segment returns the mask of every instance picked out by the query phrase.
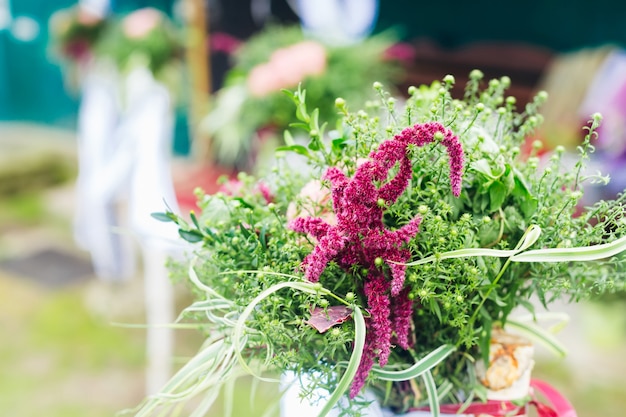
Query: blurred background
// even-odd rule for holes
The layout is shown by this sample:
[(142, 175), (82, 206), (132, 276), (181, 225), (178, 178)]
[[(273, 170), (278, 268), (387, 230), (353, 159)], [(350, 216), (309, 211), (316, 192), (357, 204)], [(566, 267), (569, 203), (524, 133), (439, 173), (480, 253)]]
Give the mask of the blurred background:
[[(551, 95), (543, 111), (546, 120), (538, 135), (548, 149), (560, 144), (573, 150), (583, 137), (582, 127), (595, 111), (605, 116), (592, 167), (611, 175), (611, 186), (588, 192), (587, 199), (612, 198), (626, 186), (626, 173), (622, 164), (626, 143), (626, 3), (617, 0), (531, 1), (505, 5), (494, 1), (431, 2), (356, 0), (0, 0), (0, 414), (15, 417), (107, 416), (138, 403), (157, 388), (183, 358), (194, 353), (201, 341), (196, 332), (147, 329), (146, 324), (167, 324), (191, 299), (184, 284), (170, 281), (161, 259), (179, 256), (182, 248), (172, 243), (172, 230), (158, 226), (148, 214), (168, 206), (184, 214), (195, 207), (193, 189), (198, 186), (214, 192), (218, 176), (262, 169), (292, 118), (291, 103), (277, 91), (302, 84), (322, 114), (338, 95), (355, 102), (367, 100), (363, 93), (376, 80), (401, 97), (408, 87), (454, 75), (460, 93), (471, 69), (482, 69), (487, 79), (509, 75), (520, 108), (540, 89)], [(571, 322), (558, 336), (571, 350), (565, 361), (539, 352), (535, 375), (562, 389), (583, 417), (622, 417), (626, 407), (626, 297), (625, 291), (575, 305), (553, 306), (570, 314)], [(243, 383), (234, 415), (253, 415), (265, 406), (249, 406), (249, 386)], [(264, 387), (255, 395), (262, 405), (275, 391)], [(222, 416), (219, 404), (211, 416)]]

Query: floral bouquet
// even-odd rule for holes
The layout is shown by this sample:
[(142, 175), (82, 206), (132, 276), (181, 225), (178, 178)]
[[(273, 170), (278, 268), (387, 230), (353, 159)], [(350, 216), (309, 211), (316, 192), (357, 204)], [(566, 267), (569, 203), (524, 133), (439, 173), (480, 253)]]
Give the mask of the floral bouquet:
[(180, 31), (166, 14), (154, 8), (146, 7), (134, 11), (115, 20), (106, 31), (98, 45), (96, 51), (99, 56), (110, 59), (121, 73), (127, 73), (138, 65), (147, 66), (155, 77), (169, 82), (178, 71), (184, 57), (184, 40)]
[(376, 80), (391, 84), (397, 82), (402, 74), (401, 60), (411, 51), (396, 42), (389, 33), (372, 36), (356, 44), (344, 45), (327, 44), (305, 35), (299, 26), (285, 26), (271, 25), (250, 39), (235, 51), (233, 67), (227, 75), (224, 86), (216, 94), (214, 102), (202, 123), (202, 129), (211, 137), (216, 161), (226, 165), (236, 165), (247, 169), (253, 164), (261, 142), (265, 141), (271, 144), (265, 147), (271, 149), (282, 142), (282, 133), (292, 123), (298, 123), (293, 111), (293, 105), (289, 97), (282, 93), (281, 89), (294, 89), (300, 84), (306, 91), (308, 104), (319, 109), (320, 119), (334, 126), (338, 118), (332, 103), (336, 97), (341, 96), (350, 101), (362, 102), (374, 96), (368, 87)]
[(55, 12), (50, 19), (50, 27), (53, 49), (56, 56), (64, 60), (77, 61), (82, 61), (88, 59), (94, 45), (106, 27), (108, 21), (100, 16), (95, 15), (84, 9), (78, 6), (60, 10)]
[[(309, 111), (302, 89), (289, 93), (309, 144), (294, 143), (287, 134), (275, 167), (258, 179), (244, 173), (214, 196), (197, 191), (200, 213), (190, 213), (189, 222), (169, 211), (152, 215), (179, 227), (180, 237), (198, 246), (185, 269), (198, 300), (181, 313), (180, 326), (192, 324), (203, 331), (207, 339), (195, 357), (184, 365), (159, 394), (147, 398), (135, 411), (137, 416), (164, 415), (195, 397), (195, 415), (206, 415), (221, 388), (245, 373), (266, 379), (295, 374), (303, 402), (318, 405), (319, 415), (367, 415), (374, 405), (398, 415), (416, 410), (472, 415), (523, 415), (528, 405), (534, 404), (542, 416), (575, 416), (567, 400), (560, 398), (551, 405), (537, 402), (536, 392), (554, 392), (547, 384), (530, 380), (533, 344), (542, 343), (561, 355), (565, 348), (539, 324), (543, 314), (535, 309), (537, 302), (547, 308), (556, 299), (575, 301), (623, 287), (626, 223), (623, 219), (625, 195), (584, 208), (579, 206), (584, 184), (607, 180), (599, 175), (588, 175), (585, 168), (601, 117), (593, 114), (574, 166), (564, 166), (562, 147), (537, 157), (541, 143), (531, 136), (541, 122), (540, 106), (548, 97), (541, 91), (520, 113), (515, 98), (506, 95), (509, 77), (485, 81), (480, 70), (472, 71), (462, 99), (452, 98), (453, 75), (424, 86), (409, 88), (407, 101), (401, 103), (375, 82), (377, 98), (354, 112), (342, 97), (334, 101), (342, 123), (328, 133), (316, 110)], [(529, 319), (517, 316), (521, 308)]]
[(89, 62), (94, 55), (94, 48), (109, 24), (109, 19), (98, 16), (79, 6), (74, 6), (69, 8), (58, 10), (51, 16), (49, 24), (50, 32), (50, 52), (52, 56), (61, 66), (65, 73), (66, 83), (76, 84), (80, 67)]

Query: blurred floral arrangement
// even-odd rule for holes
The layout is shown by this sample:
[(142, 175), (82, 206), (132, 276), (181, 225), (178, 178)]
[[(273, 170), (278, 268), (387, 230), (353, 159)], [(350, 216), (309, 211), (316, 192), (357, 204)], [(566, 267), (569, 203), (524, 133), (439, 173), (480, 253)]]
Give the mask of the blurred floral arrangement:
[[(533, 360), (510, 352), (510, 360), (494, 357), (494, 345), (506, 351), (504, 333), (547, 346), (560, 355), (566, 350), (539, 322), (542, 316), (530, 300), (535, 296), (546, 309), (556, 300), (575, 301), (625, 287), (623, 252), (626, 248), (625, 195), (584, 208), (578, 206), (586, 184), (607, 179), (583, 174), (602, 116), (592, 115), (574, 168), (562, 166), (563, 148), (537, 156), (542, 143), (531, 140), (542, 119), (539, 109), (548, 97), (542, 91), (520, 112), (513, 97), (505, 95), (511, 80), (507, 77), (485, 81), (480, 71), (473, 70), (461, 100), (452, 98), (453, 75), (427, 85), (409, 88), (409, 98), (401, 104), (379, 83), (373, 84), (377, 99), (353, 111), (342, 97), (333, 101), (341, 120), (330, 133), (315, 109), (309, 112), (304, 89), (288, 93), (309, 143), (299, 145), (286, 136), (275, 166), (260, 178), (241, 173), (237, 181), (225, 183), (224, 191), (210, 196), (198, 189), (199, 214), (191, 212), (188, 221), (169, 211), (152, 214), (158, 220), (174, 223), (183, 239), (198, 245), (188, 265), (182, 265), (198, 300), (181, 313), (178, 325), (199, 327), (207, 339), (197, 354), (185, 364), (159, 394), (147, 398), (134, 412), (136, 416), (167, 415), (189, 399), (200, 396), (194, 415), (206, 415), (221, 388), (247, 373), (265, 380), (291, 371), (302, 380), (301, 397), (322, 404), (319, 417), (339, 406), (343, 415), (359, 416), (371, 405), (362, 395), (373, 392), (379, 404), (399, 414), (412, 410), (487, 415), (514, 415), (537, 401), (527, 383), (511, 399), (498, 396), (529, 375)], [(540, 416), (563, 416), (544, 404)], [(293, 153), (299, 158), (296, 170), (285, 156)], [(517, 309), (526, 310), (528, 319), (516, 318)], [(529, 153), (521, 151), (530, 139)]]
[(107, 26), (108, 20), (92, 14), (78, 6), (60, 10), (56, 12), (51, 16), (50, 25), (51, 36), (53, 40), (54, 51), (58, 57), (74, 61), (81, 61), (87, 59), (92, 52), (93, 47)]
[(254, 164), (256, 149), (263, 139), (271, 143), (269, 149), (282, 143), (282, 132), (292, 123), (298, 122), (293, 113), (291, 99), (280, 90), (294, 89), (300, 84), (306, 91), (308, 104), (319, 109), (319, 118), (333, 126), (339, 117), (332, 105), (334, 98), (341, 96), (351, 101), (362, 102), (373, 97), (367, 87), (377, 80), (390, 84), (399, 80), (403, 73), (400, 56), (393, 54), (396, 39), (389, 33), (372, 36), (352, 45), (332, 45), (307, 37), (299, 26), (270, 25), (240, 46), (233, 54), (233, 67), (228, 73), (223, 87), (216, 93), (213, 103), (201, 125), (210, 138), (217, 162), (230, 166), (235, 165), (247, 168)]
[(50, 51), (52, 58), (62, 66), (66, 76), (66, 81), (75, 84), (79, 67), (90, 61), (94, 53), (94, 48), (109, 24), (110, 20), (101, 16), (97, 16), (77, 5), (72, 7), (56, 11), (51, 17), (49, 22), (50, 34)]
[(134, 11), (115, 20), (103, 35), (101, 40), (98, 44), (96, 51), (100, 57), (104, 57), (112, 60), (117, 68), (123, 73), (130, 71), (137, 65), (147, 66), (157, 78), (167, 78), (179, 70), (179, 66), (184, 58), (184, 40), (179, 30), (166, 14), (154, 8), (146, 7)]
[(76, 90), (80, 82), (81, 72), (87, 64), (97, 61), (100, 65), (106, 61), (121, 74), (127, 74), (137, 66), (147, 67), (155, 77), (166, 83), (173, 90), (180, 89), (180, 67), (183, 63), (184, 43), (181, 32), (166, 14), (157, 9), (149, 7), (138, 9), (124, 15), (118, 16), (97, 17), (76, 6), (55, 12), (51, 19), (51, 51), (64, 70), (66, 79), (71, 87)]

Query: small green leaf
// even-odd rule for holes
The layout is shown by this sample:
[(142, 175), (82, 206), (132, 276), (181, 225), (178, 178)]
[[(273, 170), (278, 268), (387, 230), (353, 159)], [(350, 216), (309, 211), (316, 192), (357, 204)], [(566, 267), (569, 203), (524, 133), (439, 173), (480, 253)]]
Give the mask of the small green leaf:
[(196, 216), (194, 212), (195, 211), (190, 211), (189, 215), (191, 220), (196, 227), (196, 228), (200, 229), (200, 225), (199, 224)]
[(290, 147), (295, 145), (295, 141), (294, 141), (293, 137), (289, 131), (290, 130), (285, 130), (283, 134), (284, 138), (284, 141), (287, 147)]
[(187, 230), (179, 229), (179, 235), (185, 240), (191, 243), (195, 243), (199, 242), (203, 240), (203, 236), (200, 231), (194, 230)]
[(239, 197), (234, 197), (233, 200), (237, 201), (244, 207), (249, 209), (253, 209), (254, 207), (253, 205), (245, 201), (243, 198)]
[(244, 238), (248, 239), (251, 235), (251, 233), (247, 226), (242, 223), (240, 223), (239, 226)]
[(312, 113), (311, 116), (311, 120), (309, 125), (311, 129), (314, 129), (319, 131), (319, 109), (317, 108), (315, 108)]
[(297, 153), (306, 156), (310, 156), (309, 151), (305, 146), (299, 145), (292, 145), (290, 146), (282, 146), (275, 148), (275, 151), (289, 151)]
[(295, 101), (296, 100), (296, 96), (295, 93), (290, 90), (286, 89), (281, 89), (280, 91), (285, 94), (293, 100)]
[(490, 319), (484, 319), (483, 322), (484, 323), (478, 339), (478, 344), (482, 359), (485, 364), (489, 364), (489, 355), (490, 351), (491, 337), (492, 323)]
[(304, 130), (308, 132), (310, 129), (308, 124), (299, 122), (294, 122), (289, 124), (289, 127), (295, 128), (299, 128)]
[(260, 229), (259, 234), (259, 240), (263, 249), (265, 250), (267, 249), (266, 234), (267, 228), (265, 225)]
[(438, 318), (440, 323), (444, 322), (443, 321), (443, 320), (438, 302), (434, 299), (432, 298), (430, 299), (429, 300), (429, 304), (430, 310), (431, 310), (435, 313)]
[(505, 200), (507, 196), (507, 186), (500, 181), (496, 181), (489, 187), (490, 205), (490, 211), (493, 212), (497, 210), (501, 207)]
[(537, 209), (538, 203), (537, 199), (531, 193), (522, 175), (518, 171), (514, 170), (515, 175), (514, 178), (514, 186), (511, 192), (514, 197), (519, 204), (522, 211), (525, 217), (528, 218), (532, 216)]
[(150, 214), (152, 215), (151, 216), (157, 220), (161, 221), (162, 222), (171, 222), (175, 221), (176, 217), (173, 213), (169, 213), (155, 212)]
[(482, 159), (472, 163), (469, 168), (476, 171), (476, 172), (480, 173), (486, 177), (495, 180), (499, 177), (494, 176), (492, 172), (492, 168), (488, 161), (486, 159)]
[(333, 151), (338, 152), (345, 148), (347, 146), (345, 142), (346, 142), (346, 139), (342, 137), (343, 138), (339, 138), (332, 140), (331, 144), (332, 148)]

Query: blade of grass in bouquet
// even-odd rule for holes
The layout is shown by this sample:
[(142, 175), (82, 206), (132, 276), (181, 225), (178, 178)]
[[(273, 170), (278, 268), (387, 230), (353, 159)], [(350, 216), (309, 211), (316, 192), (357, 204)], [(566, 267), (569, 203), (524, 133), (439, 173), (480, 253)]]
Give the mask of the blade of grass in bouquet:
[[(199, 352), (168, 381), (159, 393), (148, 397), (144, 402), (138, 406), (135, 417), (149, 416), (158, 407), (165, 404), (170, 404), (188, 399), (199, 392), (200, 388), (197, 381), (203, 377), (207, 371), (207, 366), (228, 356), (223, 354), (224, 343), (222, 339), (211, 344)], [(212, 391), (219, 392), (219, 386), (214, 390), (209, 390), (208, 394), (210, 397)], [(186, 389), (184, 388), (187, 382), (192, 382), (192, 386)]]
[(378, 379), (394, 381), (403, 381), (416, 378), (417, 377), (428, 371), (440, 363), (457, 349), (452, 345), (442, 345), (431, 352), (409, 368), (404, 370), (394, 371), (386, 370), (379, 367), (373, 367), (372, 372)]
[(232, 417), (234, 398), (235, 385), (236, 379), (231, 379), (225, 382), (223, 394), (224, 392), (224, 406), (223, 417)]
[(567, 354), (567, 350), (563, 344), (562, 344), (548, 331), (539, 326), (509, 318), (505, 324), (505, 328), (514, 328), (532, 341), (542, 345), (546, 347), (556, 355), (560, 357), (565, 357)]
[(436, 261), (446, 259), (486, 256), (493, 257), (503, 257), (512, 258), (516, 255), (525, 250), (537, 241), (541, 232), (540, 226), (532, 225), (527, 230), (518, 243), (515, 249), (511, 250), (503, 250), (483, 248), (467, 248), (441, 253), (411, 262), (405, 264), (408, 266), (413, 266)]
[(446, 380), (440, 385), (440, 386), (437, 391), (438, 391), (438, 399), (440, 403), (444, 400), (449, 393), (453, 390), (454, 386), (450, 381)]
[(244, 345), (242, 342), (243, 335), (245, 327), (245, 323), (259, 303), (274, 293), (285, 288), (290, 288), (312, 294), (317, 294), (318, 288), (315, 284), (306, 282), (283, 282), (274, 285), (266, 289), (254, 298), (243, 311), (238, 319), (233, 332), (233, 343), (237, 348), (235, 352), (236, 357), (241, 367), (252, 376), (268, 382), (280, 382), (274, 378), (266, 378), (253, 371), (243, 357), (241, 351)]
[(429, 369), (421, 375), (424, 382), (428, 397), (430, 412), (432, 417), (440, 417), (439, 399), (437, 393), (437, 388), (432, 374)]
[(513, 318), (518, 322), (524, 323), (533, 322), (553, 321), (557, 323), (555, 323), (548, 328), (548, 331), (555, 334), (561, 331), (570, 321), (570, 317), (567, 313), (561, 312), (540, 312), (542, 313), (519, 315), (517, 315)]
[(532, 250), (523, 253), (515, 254), (511, 259), (516, 262), (559, 262), (582, 261), (588, 261), (599, 260), (611, 257), (626, 250), (626, 235), (612, 242), (584, 247), (562, 248), (552, 248)]
[(339, 382), (336, 388), (318, 415), (318, 417), (325, 417), (343, 396), (350, 386), (355, 376), (359, 366), (363, 352), (365, 344), (366, 327), (364, 318), (360, 308), (358, 306), (354, 306), (353, 317), (355, 325), (355, 338), (353, 352), (351, 356), (346, 370)]
[(194, 410), (192, 414), (188, 417), (202, 417), (206, 416), (208, 412), (211, 407), (216, 401), (219, 394), (219, 390), (215, 390), (211, 390), (207, 395), (206, 394), (198, 406)]

